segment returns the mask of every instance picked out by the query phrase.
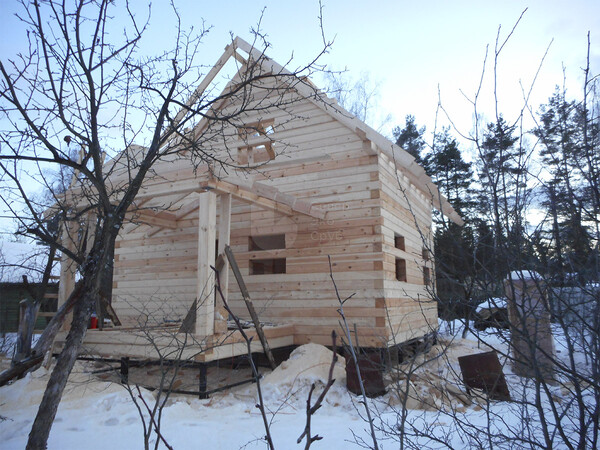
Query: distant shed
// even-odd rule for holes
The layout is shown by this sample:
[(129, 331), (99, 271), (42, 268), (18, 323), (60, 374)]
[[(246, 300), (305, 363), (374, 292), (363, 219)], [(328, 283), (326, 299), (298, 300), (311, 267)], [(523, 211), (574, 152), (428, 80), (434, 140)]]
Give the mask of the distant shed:
[[(8, 242), (0, 241), (0, 333), (16, 332), (19, 324), (19, 304), (21, 300), (30, 299), (31, 296), (23, 280), (23, 275), (27, 276), (29, 283), (33, 289), (38, 289), (48, 256), (46, 248), (27, 243)], [(42, 312), (48, 312), (55, 311), (57, 306), (57, 297), (58, 283), (54, 281), (49, 285), (48, 295), (52, 297), (47, 299), (42, 306)], [(43, 329), (50, 317), (40, 315), (36, 322), (35, 329)], [(57, 264), (52, 274), (58, 275), (59, 268)]]

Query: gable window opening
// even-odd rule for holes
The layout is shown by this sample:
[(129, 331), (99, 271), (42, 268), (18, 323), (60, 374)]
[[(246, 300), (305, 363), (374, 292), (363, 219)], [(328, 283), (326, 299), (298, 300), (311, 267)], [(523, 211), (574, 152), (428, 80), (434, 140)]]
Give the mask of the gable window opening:
[[(273, 148), (273, 143), (270, 137), (274, 132), (274, 119), (247, 124), (243, 127), (239, 128), (238, 132), (240, 140), (245, 144), (238, 147), (238, 164), (248, 165), (264, 163), (269, 161), (275, 159), (275, 152)], [(263, 141), (248, 145), (250, 140), (260, 139), (262, 137), (266, 138)]]
[(405, 282), (407, 281), (406, 266), (406, 259), (396, 258), (396, 280)]
[(270, 135), (274, 133), (274, 118), (269, 120), (264, 120), (251, 123), (239, 128), (238, 132), (241, 139), (245, 141), (249, 139), (264, 136)]

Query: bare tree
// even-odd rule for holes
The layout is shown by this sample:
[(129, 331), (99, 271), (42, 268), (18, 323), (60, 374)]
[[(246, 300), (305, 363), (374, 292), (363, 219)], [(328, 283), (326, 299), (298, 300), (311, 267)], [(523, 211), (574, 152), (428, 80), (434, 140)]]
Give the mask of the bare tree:
[(391, 121), (391, 115), (383, 116), (380, 112), (377, 107), (380, 97), (380, 82), (373, 82), (367, 72), (362, 72), (359, 78), (355, 80), (351, 78), (347, 71), (330, 71), (325, 73), (325, 79), (328, 86), (328, 95), (335, 100), (350, 113), (362, 121), (372, 126), (381, 132)]
[[(222, 93), (199, 83), (208, 69), (195, 60), (207, 29), (184, 31), (176, 9), (172, 11), (178, 26), (172, 50), (158, 55), (141, 55), (141, 45), (149, 24), (150, 8), (145, 19), (129, 3), (104, 0), (80, 1), (67, 4), (50, 0), (22, 1), (21, 21), (28, 29), (28, 50), (0, 63), (0, 113), (2, 124), (0, 167), (7, 206), (19, 223), (19, 233), (31, 236), (58, 250), (76, 266), (80, 277), (73, 292), (46, 329), (35, 351), (41, 355), (47, 351), (59, 326), (72, 309), (73, 317), (68, 336), (53, 371), (29, 437), (28, 448), (44, 448), (69, 374), (85, 335), (88, 321), (102, 291), (103, 281), (110, 272), (116, 237), (136, 206), (136, 198), (156, 162), (165, 157), (178, 158), (184, 155), (197, 167), (203, 163), (217, 169), (234, 163), (216, 159), (209, 143), (226, 140), (223, 134), (228, 125), (240, 126), (244, 113), (272, 107), (286, 108), (291, 100), (286, 95), (299, 83), (308, 84), (305, 77), (311, 73), (314, 63), (291, 70), (263, 69), (267, 59), (262, 52), (268, 45), (259, 28), (255, 30), (251, 54), (237, 59), (242, 70)], [(54, 192), (52, 215), (58, 215), (62, 223), (62, 237), (58, 240), (48, 227), (47, 205), (32, 201), (30, 182), (32, 178), (52, 190), (44, 169), (65, 167), (74, 171), (73, 181), (67, 193)], [(108, 32), (114, 16), (124, 22), (123, 34)], [(72, 158), (72, 148), (79, 150), (79, 159)], [(85, 222), (92, 222), (87, 232), (80, 225)], [(321, 55), (330, 45), (325, 42)], [(229, 51), (237, 52), (232, 42)]]
[[(498, 67), (501, 54), (519, 22), (503, 37), (499, 28), (492, 56), (493, 97), (495, 101), (494, 119), (490, 124), (481, 123), (480, 112), (481, 84), (470, 99), (476, 121), (472, 133), (459, 133), (475, 147), (482, 211), (479, 218), (490, 231), (490, 241), (474, 243), (485, 248), (490, 260), (483, 260), (475, 251), (472, 256), (479, 269), (473, 289), (489, 297), (506, 296), (509, 300), (510, 330), (479, 334), (482, 345), (488, 343), (498, 352), (506, 367), (512, 367), (510, 388), (513, 401), (504, 418), (492, 402), (482, 405), (487, 415), (487, 430), (455, 414), (451, 415), (453, 422), (470, 437), (472, 444), (488, 448), (515, 445), (544, 448), (563, 446), (567, 448), (593, 448), (597, 446), (599, 421), (597, 401), (600, 384), (598, 376), (598, 290), (596, 286), (598, 274), (597, 255), (584, 265), (587, 274), (577, 273), (574, 288), (565, 289), (552, 277), (553, 271), (548, 260), (544, 258), (544, 250), (557, 244), (556, 233), (543, 234), (547, 224), (552, 230), (555, 214), (550, 213), (547, 220), (534, 227), (528, 221), (535, 194), (543, 191), (547, 180), (540, 173), (536, 143), (528, 145), (528, 137), (533, 135), (526, 129), (525, 120), (538, 120), (528, 100), (539, 71), (531, 85), (523, 87), (523, 105), (518, 115), (512, 118), (504, 117), (499, 108)], [(578, 184), (589, 200), (588, 211), (595, 211), (594, 194), (598, 187), (597, 178), (588, 176), (597, 172), (597, 138), (598, 116), (586, 104), (598, 104), (592, 97), (594, 76), (589, 75), (589, 62), (585, 69), (585, 86), (579, 110), (584, 118), (579, 123), (581, 157), (580, 166), (566, 174), (569, 183)], [(592, 242), (598, 243), (598, 215), (585, 221)], [(562, 337), (554, 342), (562, 346), (554, 348), (552, 333)], [(517, 418), (518, 428), (511, 422), (509, 415)]]
[[(461, 389), (462, 376), (457, 368), (454, 338), (438, 331), (438, 344), (430, 354), (407, 358), (387, 375), (393, 379), (388, 387), (396, 398), (388, 401), (397, 415), (389, 415), (389, 404), (372, 402), (371, 411), (380, 438), (396, 440), (400, 448), (456, 448), (457, 441), (470, 448), (596, 448), (598, 444), (600, 383), (598, 365), (599, 298), (598, 269), (598, 218), (595, 197), (598, 187), (598, 151), (597, 78), (590, 73), (589, 60), (584, 69), (585, 79), (582, 100), (573, 103), (579, 115), (576, 132), (581, 158), (570, 160), (569, 183), (578, 184), (582, 201), (578, 205), (586, 218), (584, 227), (594, 246), (588, 253), (591, 257), (577, 262), (586, 273), (573, 273), (571, 286), (565, 287), (553, 280), (551, 266), (542, 253), (557, 244), (553, 226), (555, 213), (537, 226), (528, 223), (529, 213), (547, 179), (540, 176), (538, 143), (525, 125), (526, 120), (537, 120), (529, 99), (537, 73), (531, 86), (523, 86), (523, 105), (516, 117), (503, 116), (499, 108), (498, 69), (501, 54), (521, 18), (503, 37), (500, 28), (490, 60), (486, 59), (483, 81), (492, 60), (493, 93), (496, 107), (491, 124), (481, 122), (482, 83), (468, 99), (471, 103), (476, 121), (471, 133), (453, 130), (473, 146), (479, 176), (477, 186), (486, 212), (472, 212), (489, 239), (467, 220), (474, 230), (473, 251), (452, 255), (469, 259), (474, 271), (462, 279), (454, 277), (465, 293), (463, 301), (472, 301), (472, 297), (509, 297), (510, 329), (472, 332), (483, 352), (495, 349), (505, 370), (512, 400), (502, 404), (484, 392), (472, 391), (470, 396)], [(420, 229), (424, 246), (429, 249), (431, 241), (426, 230)], [(433, 284), (427, 291), (435, 299), (438, 295)], [(435, 270), (449, 270), (436, 260)], [(442, 219), (437, 226), (443, 231), (447, 226)], [(434, 144), (431, 155), (436, 156)]]

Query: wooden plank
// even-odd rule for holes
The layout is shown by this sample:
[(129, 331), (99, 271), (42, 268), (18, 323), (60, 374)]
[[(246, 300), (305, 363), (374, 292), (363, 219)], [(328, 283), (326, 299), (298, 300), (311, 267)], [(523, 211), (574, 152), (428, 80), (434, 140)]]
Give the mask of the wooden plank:
[[(231, 208), (232, 198), (231, 194), (222, 194), (219, 196), (220, 202), (219, 224), (218, 231), (218, 250), (217, 252), (222, 263), (222, 267), (218, 268), (219, 274), (219, 278), (223, 294), (227, 302), (229, 286), (229, 264), (228, 260), (225, 256), (225, 248), (229, 246), (230, 242), (231, 214)], [(216, 306), (217, 310), (215, 316), (215, 333), (223, 333), (227, 331), (227, 323), (228, 313), (224, 307), (222, 298), (217, 298)]]
[(254, 308), (253, 304), (246, 286), (240, 271), (235, 260), (235, 258), (229, 246), (225, 246), (224, 250), (241, 292), (257, 332), (266, 355), (273, 370), (276, 368), (276, 365), (268, 343), (265, 337), (262, 326)]
[(194, 92), (187, 101), (185, 107), (182, 107), (175, 118), (172, 127), (176, 127), (179, 123), (189, 112), (191, 107), (199, 100), (201, 96), (220, 71), (221, 71), (234, 52), (234, 47), (231, 45), (227, 45), (224, 52), (215, 64), (205, 76)]
[(22, 300), (19, 304), (19, 324), (15, 352), (12, 359), (13, 365), (22, 361), (31, 355), (32, 336), (40, 304), (30, 299), (26, 300)]
[(196, 294), (197, 306), (195, 334), (202, 336), (211, 336), (214, 332), (214, 273), (211, 267), (215, 264), (216, 215), (216, 194), (213, 192), (207, 192), (199, 196), (198, 256), (198, 264)]
[(164, 211), (155, 214), (149, 211), (136, 211), (133, 216), (132, 221), (163, 228), (168, 228), (173, 229), (177, 228), (176, 222), (177, 218), (175, 215)]
[[(75, 284), (75, 275), (77, 268), (77, 264), (64, 253), (62, 253), (60, 263), (60, 274), (57, 307), (60, 308), (67, 300), (73, 291)], [(61, 244), (69, 250), (74, 252), (77, 247), (77, 243), (75, 240), (78, 235), (78, 225), (64, 221), (61, 237)], [(61, 329), (65, 330), (70, 327), (72, 312), (66, 316)]]
[[(252, 190), (243, 187), (248, 184), (243, 180), (232, 177), (228, 177), (226, 181), (209, 180), (201, 184), (220, 193), (229, 194), (238, 199), (269, 209), (271, 209), (286, 215), (292, 215), (296, 212), (300, 212), (323, 220), (326, 212), (317, 207), (312, 207), (311, 203), (306, 201), (296, 201), (293, 206), (279, 202), (275, 199), (278, 191), (277, 189), (260, 183), (254, 183), (250, 186)], [(257, 190), (260, 194), (256, 194)]]

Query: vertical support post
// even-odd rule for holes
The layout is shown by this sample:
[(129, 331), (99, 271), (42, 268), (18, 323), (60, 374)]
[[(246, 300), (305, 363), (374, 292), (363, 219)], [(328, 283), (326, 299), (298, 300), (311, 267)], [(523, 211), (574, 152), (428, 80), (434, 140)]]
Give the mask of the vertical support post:
[[(57, 306), (59, 308), (66, 302), (73, 290), (75, 285), (75, 274), (77, 269), (76, 264), (73, 260), (63, 253), (60, 260), (60, 271), (59, 286)], [(61, 244), (70, 251), (76, 252), (79, 227), (72, 223), (64, 220), (61, 238)], [(71, 312), (65, 318), (62, 327), (63, 331), (69, 329), (72, 316)]]
[[(226, 302), (228, 298), (229, 262), (224, 252), (225, 247), (229, 245), (230, 241), (231, 211), (231, 206), (232, 198), (231, 194), (222, 194), (219, 196), (220, 202), (220, 208), (218, 232), (218, 255), (223, 257), (223, 265), (218, 273), (223, 294)], [(223, 333), (227, 332), (227, 324), (228, 314), (223, 304), (223, 301), (218, 295), (216, 300), (215, 323), (215, 333)]]
[(36, 318), (40, 305), (33, 300), (29, 299), (24, 299), (19, 304), (19, 325), (15, 352), (12, 361), (13, 365), (30, 356), (31, 354), (32, 335), (34, 330)]
[(124, 384), (128, 384), (129, 364), (129, 357), (123, 357), (121, 358), (120, 367), (120, 371), (121, 383)]
[(201, 362), (199, 366), (199, 397), (200, 399), (204, 399), (208, 398), (207, 389), (207, 368), (206, 363)]
[(541, 276), (535, 272), (523, 270), (511, 273), (505, 282), (505, 293), (508, 300), (508, 311), (511, 334), (511, 340), (512, 364), (514, 373), (523, 377), (534, 378), (542, 378), (546, 380), (554, 380), (555, 371), (554, 342), (550, 322), (550, 310), (546, 296), (546, 287)]
[(203, 336), (209, 336), (214, 334), (214, 285), (215, 281), (214, 277), (214, 273), (211, 267), (215, 265), (216, 216), (216, 194), (210, 191), (200, 194), (199, 199), (198, 249), (197, 284), (196, 294), (197, 304), (197, 309), (195, 330), (195, 334)]

